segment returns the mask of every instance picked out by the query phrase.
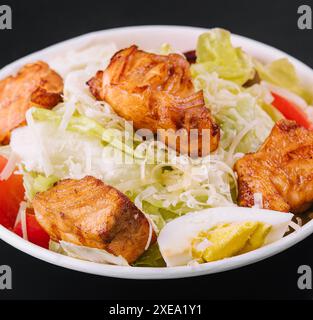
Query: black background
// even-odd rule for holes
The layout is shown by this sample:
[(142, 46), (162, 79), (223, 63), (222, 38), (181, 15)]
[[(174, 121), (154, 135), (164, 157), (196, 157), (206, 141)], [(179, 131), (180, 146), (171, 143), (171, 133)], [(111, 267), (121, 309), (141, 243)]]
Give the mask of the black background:
[[(297, 27), (297, 9), (300, 4), (309, 4), (313, 7), (313, 1), (242, 1), (209, 0), (203, 1), (187, 0), (159, 2), (147, 0), (143, 2), (114, 0), (106, 1), (95, 1), (91, 0), (81, 1), (1, 1), (1, 4), (9, 4), (13, 12), (13, 30), (0, 31), (0, 67), (27, 54), (60, 41), (92, 31), (116, 27), (132, 25), (159, 24), (188, 25), (206, 27), (224, 27), (236, 33), (258, 40), (276, 47), (296, 57), (313, 68), (313, 30), (300, 31)], [(161, 281), (137, 281), (116, 279), (89, 275), (57, 267), (29, 256), (0, 241), (0, 265), (7, 264), (13, 268), (13, 290), (0, 292), (0, 299), (158, 299), (239, 299), (243, 298), (292, 299), (313, 299), (313, 291), (297, 289), (298, 265), (307, 264), (313, 267), (313, 235), (297, 245), (284, 252), (264, 261), (239, 269), (218, 274), (186, 279)]]

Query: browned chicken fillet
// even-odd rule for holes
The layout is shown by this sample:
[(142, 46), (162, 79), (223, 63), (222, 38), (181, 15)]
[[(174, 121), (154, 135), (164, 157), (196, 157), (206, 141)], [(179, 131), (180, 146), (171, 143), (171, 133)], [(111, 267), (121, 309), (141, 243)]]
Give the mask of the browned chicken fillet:
[[(203, 156), (216, 149), (219, 142), (220, 133), (218, 125), (213, 120), (209, 110), (205, 105), (203, 91), (195, 92), (191, 79), (190, 66), (187, 60), (179, 54), (158, 55), (138, 50), (137, 46), (132, 46), (118, 52), (113, 56), (109, 65), (105, 71), (99, 71), (88, 83), (91, 92), (97, 99), (109, 103), (116, 113), (128, 121), (132, 121), (135, 129), (149, 129), (155, 134), (158, 129), (165, 129), (159, 133), (159, 139), (166, 143), (180, 152)], [(185, 143), (183, 139), (178, 136), (176, 142), (173, 134), (182, 128), (185, 134), (190, 141)], [(199, 133), (191, 134), (191, 130), (197, 129)], [(173, 130), (165, 133), (169, 129)]]
[(62, 78), (45, 63), (40, 61), (23, 66), (15, 76), (10, 76), (0, 81), (0, 144), (9, 143), (10, 131), (25, 122), (25, 113), (30, 107), (35, 105), (46, 108), (51, 108), (55, 106), (62, 100), (63, 84)]
[(274, 127), (270, 135), (261, 147), (258, 152), (246, 155), (235, 163), (235, 170), (238, 174), (239, 192), (239, 196), (238, 201), (240, 206), (250, 207), (254, 205), (253, 193), (262, 193), (263, 197), (263, 208), (286, 212), (300, 213), (308, 209), (313, 201), (313, 131), (310, 131), (298, 125), (294, 121), (280, 120)]
[(66, 179), (60, 182), (48, 191), (39, 193), (35, 197), (32, 202), (35, 212), (37, 220), (50, 236), (55, 241), (63, 240), (77, 245), (81, 245), (95, 248), (104, 249), (117, 256), (121, 255), (130, 263), (134, 262), (144, 251), (150, 236), (152, 244), (155, 240), (156, 236), (152, 229), (152, 236), (149, 223), (144, 214), (123, 194), (114, 188), (105, 184), (101, 181), (95, 178), (89, 176), (79, 180)]

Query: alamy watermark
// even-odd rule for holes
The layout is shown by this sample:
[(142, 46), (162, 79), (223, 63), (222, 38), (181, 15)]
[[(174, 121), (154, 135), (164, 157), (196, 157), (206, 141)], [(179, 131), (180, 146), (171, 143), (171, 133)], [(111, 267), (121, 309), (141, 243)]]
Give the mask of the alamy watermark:
[(157, 129), (156, 132), (146, 129), (140, 129), (135, 131), (132, 122), (123, 121), (123, 130), (113, 128), (105, 129), (102, 135), (102, 141), (113, 148), (109, 155), (108, 149), (104, 147), (103, 151), (102, 160), (110, 159), (114, 159), (116, 164), (129, 164), (140, 163), (144, 160), (146, 164), (151, 164), (166, 163), (175, 165), (179, 161), (178, 157), (188, 155), (187, 160), (196, 159), (199, 157), (209, 157), (212, 146), (211, 139), (215, 137), (216, 133), (211, 129), (193, 129), (187, 130), (183, 128), (178, 130), (170, 129)]
[(307, 5), (302, 5), (298, 7), (298, 9), (297, 13), (300, 15), (298, 19), (298, 28), (301, 30), (309, 29), (310, 31), (312, 28), (312, 10), (311, 6)]
[(10, 266), (6, 265), (0, 265), (0, 290), (8, 290), (12, 289), (12, 270)]
[(0, 5), (0, 30), (12, 29), (12, 10), (10, 6), (6, 5)]
[(311, 290), (312, 288), (312, 270), (310, 266), (308, 265), (300, 265), (298, 268), (297, 273), (300, 275), (297, 282), (297, 285), (300, 290)]

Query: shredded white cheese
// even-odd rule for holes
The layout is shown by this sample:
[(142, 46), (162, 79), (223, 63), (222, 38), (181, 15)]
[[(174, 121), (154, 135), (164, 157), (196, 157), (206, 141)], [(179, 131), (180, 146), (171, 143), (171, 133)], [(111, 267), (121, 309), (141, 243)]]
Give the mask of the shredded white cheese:
[(11, 153), (7, 162), (5, 166), (0, 174), (0, 180), (7, 180), (13, 173), (20, 159), (19, 158), (14, 152), (11, 152)]
[(289, 227), (290, 227), (296, 232), (298, 232), (301, 228), (301, 226), (300, 226), (296, 223), (292, 221), (289, 222)]
[(231, 144), (231, 145), (227, 154), (226, 161), (226, 162), (228, 165), (232, 165), (233, 163), (233, 159), (235, 151), (237, 147), (241, 141), (245, 136), (247, 134), (257, 126), (258, 122), (256, 119), (255, 121), (253, 121), (249, 124), (247, 124), (245, 128), (239, 132)]
[(262, 193), (254, 193), (253, 198), (254, 196), (254, 204), (253, 208), (263, 209), (263, 197)]
[(28, 240), (27, 227), (26, 211), (27, 207), (27, 203), (23, 201), (24, 202), (21, 202), (18, 214), (18, 217), (15, 223), (17, 224), (19, 219), (21, 222), (21, 226), (23, 239)]

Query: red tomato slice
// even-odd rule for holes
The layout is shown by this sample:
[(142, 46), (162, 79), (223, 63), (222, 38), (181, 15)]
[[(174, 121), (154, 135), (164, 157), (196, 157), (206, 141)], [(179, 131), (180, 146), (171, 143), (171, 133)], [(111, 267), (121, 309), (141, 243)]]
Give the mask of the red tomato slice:
[[(44, 248), (49, 248), (49, 243), (50, 237), (37, 221), (37, 220), (34, 214), (26, 213), (26, 225), (28, 240), (33, 243)], [(14, 232), (20, 236), (23, 237), (22, 226), (20, 221), (14, 228)]]
[(309, 120), (306, 114), (299, 106), (283, 97), (275, 93), (271, 92), (272, 96), (274, 97), (274, 101), (272, 103), (273, 106), (277, 109), (284, 115), (286, 119), (295, 121), (300, 125), (308, 129), (313, 129), (313, 124)]
[[(23, 185), (23, 179), (21, 175), (12, 174), (8, 179), (0, 182), (0, 224), (12, 230), (14, 225), (21, 201), (23, 201), (25, 191)], [(2, 171), (6, 164), (7, 160), (3, 157), (0, 156), (0, 171)]]

